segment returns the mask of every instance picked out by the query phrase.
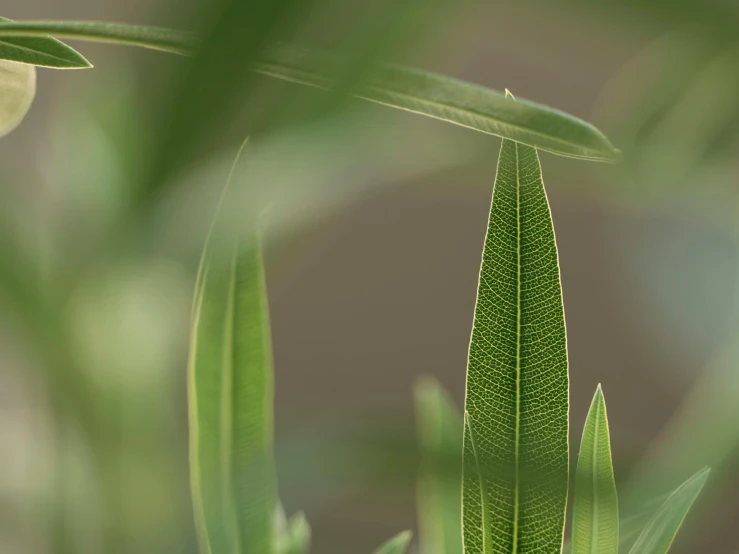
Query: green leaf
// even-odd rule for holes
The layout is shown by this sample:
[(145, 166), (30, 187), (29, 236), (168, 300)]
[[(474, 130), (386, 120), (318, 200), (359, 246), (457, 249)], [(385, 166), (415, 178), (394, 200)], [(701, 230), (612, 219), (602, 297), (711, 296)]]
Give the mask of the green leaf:
[(278, 537), (277, 554), (306, 554), (310, 551), (311, 537), (311, 528), (303, 512), (298, 512), (290, 518), (287, 523), (285, 531)]
[[(71, 69), (88, 68), (93, 67), (85, 58), (72, 48), (54, 38), (42, 36), (6, 37), (0, 40), (0, 59), (59, 69)], [(12, 23), (11, 20), (0, 17), (0, 22)]]
[(277, 505), (275, 470), (273, 464), (273, 376), (268, 313), (261, 253), (258, 244), (220, 244), (207, 240), (196, 285), (189, 366), (189, 395), (191, 480), (196, 520), (202, 553), (229, 554), (236, 552), (251, 554), (268, 554), (274, 551), (274, 515)]
[(598, 385), (584, 427), (575, 479), (575, 492), (573, 512), (572, 551), (576, 554), (617, 554), (619, 542), (619, 519), (617, 494), (612, 463), (606, 406), (600, 385)]
[(435, 379), (425, 378), (418, 381), (414, 389), (421, 460), (417, 492), (421, 550), (426, 554), (462, 554), (461, 525), (461, 488), (462, 418), (444, 390)]
[(630, 551), (631, 554), (665, 554), (672, 544), (688, 512), (707, 481), (710, 472), (710, 468), (704, 468), (689, 479), (674, 491), (664, 502), (640, 534)]
[(565, 328), (556, 245), (548, 203), (542, 180), (536, 149), (505, 139), (502, 144), (482, 262), (467, 371), (466, 418), (464, 445), (463, 526), (465, 554), (515, 553), (522, 552), (559, 553), (562, 546), (568, 483), (568, 372)]
[[(527, 101), (507, 102), (503, 93), (432, 73), (394, 66), (378, 66), (361, 85), (353, 91), (354, 95), (369, 101), (417, 113), (482, 132), (507, 138), (557, 154), (571, 157), (614, 162), (620, 154), (595, 127), (579, 119), (545, 106)], [(0, 37), (48, 35), (78, 39), (126, 44), (185, 54), (193, 52), (194, 34), (160, 28), (90, 22), (42, 22), (0, 23)], [(251, 67), (255, 72), (281, 79), (321, 88), (332, 88), (339, 78), (331, 68), (341, 67), (336, 56), (284, 44), (267, 47)]]
[(409, 531), (403, 531), (381, 545), (373, 554), (404, 554), (408, 547), (412, 537), (412, 533)]
[(4, 60), (0, 60), (0, 137), (7, 135), (19, 125), (29, 110), (35, 96), (36, 88), (36, 72), (34, 66)]

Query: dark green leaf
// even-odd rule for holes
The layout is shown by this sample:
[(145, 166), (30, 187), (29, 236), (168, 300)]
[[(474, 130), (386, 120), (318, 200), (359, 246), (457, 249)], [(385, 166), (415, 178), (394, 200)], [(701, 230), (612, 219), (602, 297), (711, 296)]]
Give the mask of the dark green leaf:
[[(0, 59), (59, 69), (71, 69), (88, 68), (93, 67), (83, 56), (73, 49), (55, 38), (40, 36), (14, 37), (8, 36), (0, 39)], [(0, 17), (0, 23), (5, 22), (13, 23), (10, 20)]]
[(536, 149), (505, 139), (501, 149), (482, 263), (468, 363), (464, 452), (463, 520), (465, 554), (517, 553), (524, 552), (559, 553), (562, 546), (568, 479), (568, 377), (566, 341), (557, 252), (550, 213)]

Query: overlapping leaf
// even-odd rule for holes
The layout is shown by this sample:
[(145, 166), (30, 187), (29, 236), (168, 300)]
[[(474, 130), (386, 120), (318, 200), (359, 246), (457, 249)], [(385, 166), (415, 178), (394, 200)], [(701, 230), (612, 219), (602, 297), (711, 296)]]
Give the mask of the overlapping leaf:
[[(10, 36), (0, 38), (0, 59), (60, 69), (67, 69), (88, 68), (92, 66), (83, 56), (73, 49), (55, 38), (40, 36)], [(0, 23), (13, 23), (10, 20), (0, 17)]]
[(29, 110), (35, 96), (36, 88), (36, 72), (34, 66), (0, 59), (0, 137), (9, 133), (19, 125)]
[(261, 253), (258, 245), (233, 243), (224, 248), (219, 244), (206, 244), (197, 284), (193, 313), (189, 377), (191, 478), (196, 521), (203, 554), (268, 554), (274, 551), (274, 533), (273, 516), (277, 505), (275, 472), (272, 459), (273, 427), (273, 377), (269, 325)]
[(568, 376), (565, 329), (556, 245), (537, 153), (534, 148), (505, 139), (502, 145), (482, 263), (468, 363), (464, 452), (463, 519), (465, 554), (481, 554), (531, 552), (558, 554), (562, 548), (568, 476)]
[[(431, 73), (399, 67), (379, 66), (352, 92), (356, 96), (370, 101), (421, 114), (486, 133), (497, 135), (561, 155), (587, 159), (612, 161), (620, 154), (597, 129), (585, 122), (556, 110), (531, 102), (507, 102), (503, 93)], [(58, 37), (121, 43), (179, 53), (193, 52), (194, 38), (192, 34), (160, 28), (91, 22), (27, 22), (23, 23), (0, 23), (0, 37), (26, 37), (51, 34)], [(259, 73), (322, 88), (331, 88), (339, 77), (331, 70), (337, 67), (337, 59), (333, 56), (284, 44), (266, 47), (250, 67)]]
[(575, 479), (575, 492), (573, 512), (572, 545), (572, 552), (576, 554), (617, 554), (619, 542), (619, 523), (618, 502), (612, 463), (606, 407), (600, 384), (594, 396), (584, 427)]

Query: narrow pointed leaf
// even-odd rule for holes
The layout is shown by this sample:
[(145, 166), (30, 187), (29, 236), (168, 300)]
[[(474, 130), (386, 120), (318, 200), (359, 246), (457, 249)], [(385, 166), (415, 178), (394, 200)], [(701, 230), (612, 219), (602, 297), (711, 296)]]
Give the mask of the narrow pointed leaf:
[(29, 110), (35, 96), (36, 88), (36, 72), (33, 66), (4, 60), (0, 60), (0, 137), (7, 135), (19, 125)]
[(210, 554), (268, 554), (274, 551), (274, 516), (277, 505), (275, 471), (273, 465), (273, 380), (269, 322), (261, 253), (257, 244), (231, 244), (225, 248), (207, 242), (196, 285), (189, 368), (190, 447), (192, 492), (197, 526), (202, 552)]
[[(614, 162), (620, 155), (604, 135), (591, 125), (579, 119), (545, 106), (527, 101), (507, 102), (503, 93), (432, 73), (394, 66), (378, 66), (363, 83), (352, 92), (355, 96), (373, 102), (435, 118), (482, 132), (507, 138), (557, 154), (571, 157)], [(194, 38), (193, 34), (162, 28), (92, 22), (39, 22), (0, 23), (0, 37), (23, 37), (52, 35), (60, 37), (125, 44), (184, 54), (193, 52)], [(265, 49), (251, 69), (258, 73), (319, 88), (332, 88), (339, 77), (331, 69), (341, 66), (332, 55), (280, 43)]]
[(408, 547), (412, 537), (412, 533), (409, 531), (404, 531), (382, 544), (373, 554), (404, 554)]
[[(90, 63), (80, 54), (69, 46), (54, 38), (46, 36), (39, 36), (13, 37), (9, 36), (0, 38), (0, 59), (24, 63), (39, 66), (50, 67), (60, 69), (75, 69), (92, 67)], [(0, 23), (12, 23), (11, 20), (0, 17)]]
[(417, 493), (421, 550), (426, 554), (462, 554), (461, 520), (462, 418), (444, 390), (436, 380), (427, 378), (418, 382), (414, 389), (421, 460)]
[(674, 491), (665, 501), (642, 531), (630, 551), (631, 554), (665, 554), (672, 544), (688, 512), (707, 481), (710, 472), (710, 468), (704, 468), (689, 479)]
[(573, 512), (572, 545), (572, 552), (576, 554), (617, 554), (619, 542), (619, 520), (617, 495), (612, 462), (606, 406), (600, 384), (594, 396), (584, 427), (575, 479), (575, 492)]
[(562, 547), (568, 479), (568, 375), (565, 328), (556, 245), (548, 202), (543, 185), (536, 149), (505, 139), (502, 144), (482, 262), (468, 364), (466, 403), (467, 421), (464, 440), (463, 524), (465, 554), (479, 554), (531, 552), (558, 554)]

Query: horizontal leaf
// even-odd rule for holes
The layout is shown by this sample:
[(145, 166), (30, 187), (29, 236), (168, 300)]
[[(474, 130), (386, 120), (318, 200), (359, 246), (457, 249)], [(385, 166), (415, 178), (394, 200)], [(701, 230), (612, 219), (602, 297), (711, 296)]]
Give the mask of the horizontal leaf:
[[(92, 67), (90, 63), (78, 52), (55, 38), (40, 36), (6, 37), (0, 39), (0, 59), (59, 69), (75, 69)], [(0, 23), (6, 22), (11, 23), (13, 22), (0, 16)]]
[(556, 244), (536, 149), (505, 139), (502, 144), (482, 262), (468, 362), (466, 404), (467, 420), (464, 443), (463, 525), (465, 554), (497, 554), (526, 552), (559, 553), (562, 546), (568, 479), (568, 373), (565, 328)]
[(630, 551), (631, 554), (665, 554), (672, 544), (688, 512), (707, 481), (710, 472), (710, 468), (704, 468), (689, 479), (674, 491), (664, 502), (640, 534)]
[(414, 389), (421, 460), (417, 492), (421, 549), (426, 554), (462, 554), (461, 524), (461, 490), (462, 418), (444, 390), (435, 379), (425, 378), (417, 383)]
[(404, 531), (382, 544), (373, 554), (405, 554), (412, 537), (412, 533), (409, 531)]
[(600, 385), (598, 385), (584, 427), (575, 479), (575, 491), (573, 512), (572, 551), (576, 554), (617, 554), (619, 542), (619, 524), (618, 501), (612, 463), (606, 406)]
[(189, 393), (191, 478), (196, 519), (202, 552), (213, 554), (236, 552), (272, 553), (274, 540), (274, 516), (277, 506), (275, 471), (273, 465), (273, 379), (269, 325), (261, 253), (257, 244), (233, 244), (223, 252), (207, 241), (196, 285), (189, 368)]
[[(599, 131), (588, 123), (559, 111), (531, 102), (507, 102), (503, 93), (435, 74), (401, 67), (380, 66), (352, 93), (358, 97), (377, 103), (417, 113), (482, 132), (499, 136), (557, 154), (578, 158), (606, 161), (615, 161), (620, 154)], [(58, 37), (120, 43), (184, 54), (193, 51), (194, 35), (169, 29), (90, 22), (28, 22), (24, 23), (0, 23), (0, 37), (43, 35), (50, 34)], [(267, 49), (252, 69), (259, 73), (320, 88), (331, 88), (338, 77), (330, 69), (338, 67), (338, 59), (331, 55), (283, 44)]]
[(0, 137), (5, 136), (19, 125), (29, 110), (35, 96), (36, 88), (36, 72), (34, 66), (4, 60), (0, 60)]

